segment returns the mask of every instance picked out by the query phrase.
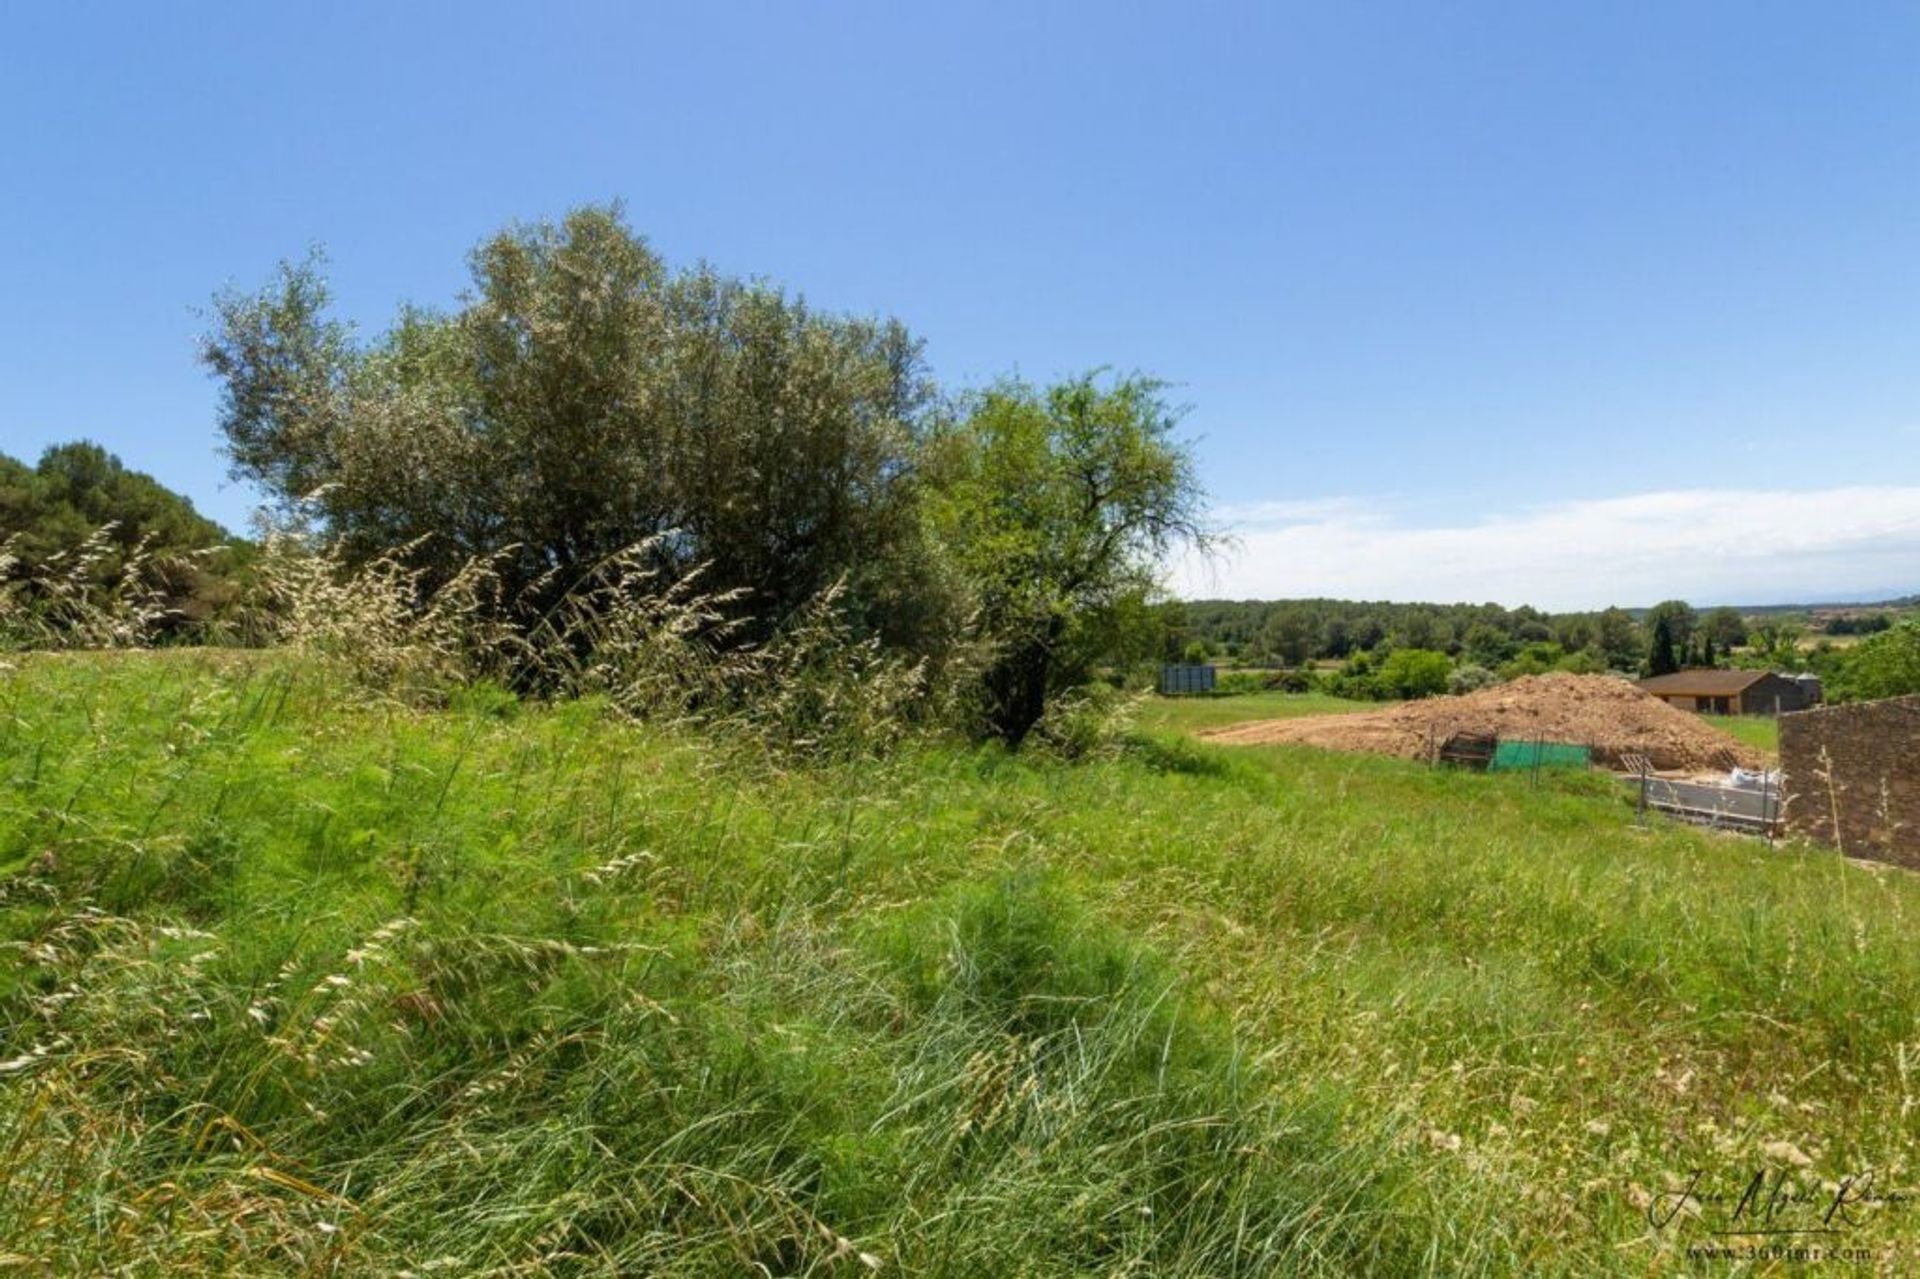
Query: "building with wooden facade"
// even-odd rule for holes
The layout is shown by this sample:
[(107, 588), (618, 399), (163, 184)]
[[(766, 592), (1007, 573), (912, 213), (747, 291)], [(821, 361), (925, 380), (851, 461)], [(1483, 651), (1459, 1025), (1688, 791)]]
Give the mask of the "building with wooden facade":
[(1679, 709), (1716, 714), (1775, 715), (1807, 709), (1814, 701), (1804, 683), (1768, 671), (1697, 668), (1641, 680), (1637, 686)]

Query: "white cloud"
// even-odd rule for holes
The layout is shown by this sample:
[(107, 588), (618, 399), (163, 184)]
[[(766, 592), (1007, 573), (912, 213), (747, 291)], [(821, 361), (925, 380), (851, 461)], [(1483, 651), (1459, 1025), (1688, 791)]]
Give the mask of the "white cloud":
[(1350, 497), (1223, 507), (1215, 513), (1239, 540), (1217, 563), (1184, 562), (1175, 575), (1176, 590), (1185, 597), (1274, 598), (1322, 596), (1361, 599), (1527, 603), (1554, 610), (1644, 604), (1675, 596), (1703, 603), (1760, 603), (1840, 599), (1866, 592), (1920, 590), (1920, 487), (1860, 486), (1808, 491), (1680, 490), (1560, 503), (1488, 515), (1475, 523), (1424, 527), (1397, 517), (1391, 501)]
[(1383, 509), (1379, 500), (1350, 497), (1331, 497), (1291, 501), (1269, 501), (1217, 507), (1211, 512), (1217, 520), (1236, 528), (1261, 527), (1313, 523), (1338, 519), (1361, 521), (1383, 517)]

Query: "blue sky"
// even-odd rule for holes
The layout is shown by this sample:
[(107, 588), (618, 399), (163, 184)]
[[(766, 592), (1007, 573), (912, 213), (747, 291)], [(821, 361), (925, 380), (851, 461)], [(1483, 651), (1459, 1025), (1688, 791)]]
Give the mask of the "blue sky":
[(87, 435), (239, 526), (253, 498), (226, 480), (214, 426), (215, 392), (191, 358), (200, 306), (223, 283), (258, 284), (277, 259), (325, 243), (344, 315), (377, 329), (401, 300), (447, 303), (464, 285), (466, 249), (500, 224), (615, 197), (668, 258), (774, 277), (830, 308), (898, 314), (924, 337), (941, 380), (962, 387), (1013, 370), (1039, 379), (1096, 365), (1147, 370), (1177, 383), (1208, 487), (1242, 542), (1232, 561), (1176, 574), (1187, 593), (1489, 599), (1568, 607), (1662, 598), (1755, 601), (1920, 590), (1920, 5), (1620, 4), (1582, 5), (627, 5), (34, 6), (10, 13), (0, 52), (0, 450), (29, 457), (50, 441)]

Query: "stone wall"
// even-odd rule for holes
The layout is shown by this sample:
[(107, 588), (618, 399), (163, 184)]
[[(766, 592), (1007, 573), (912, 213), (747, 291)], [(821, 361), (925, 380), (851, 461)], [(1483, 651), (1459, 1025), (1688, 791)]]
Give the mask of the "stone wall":
[(1780, 747), (1787, 830), (1840, 849), (1849, 856), (1871, 858), (1920, 869), (1920, 695), (1834, 706), (1783, 715), (1780, 720)]
[(1746, 714), (1782, 714), (1799, 711), (1808, 708), (1810, 701), (1806, 690), (1792, 680), (1774, 674), (1770, 674), (1749, 687), (1740, 694), (1740, 711)]

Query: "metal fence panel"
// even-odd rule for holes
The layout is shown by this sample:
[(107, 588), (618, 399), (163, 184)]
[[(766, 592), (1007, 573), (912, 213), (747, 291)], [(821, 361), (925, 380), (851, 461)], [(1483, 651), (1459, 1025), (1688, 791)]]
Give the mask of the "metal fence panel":
[(1161, 667), (1159, 689), (1162, 694), (1171, 695), (1211, 693), (1216, 687), (1216, 668), (1212, 665), (1166, 664)]

